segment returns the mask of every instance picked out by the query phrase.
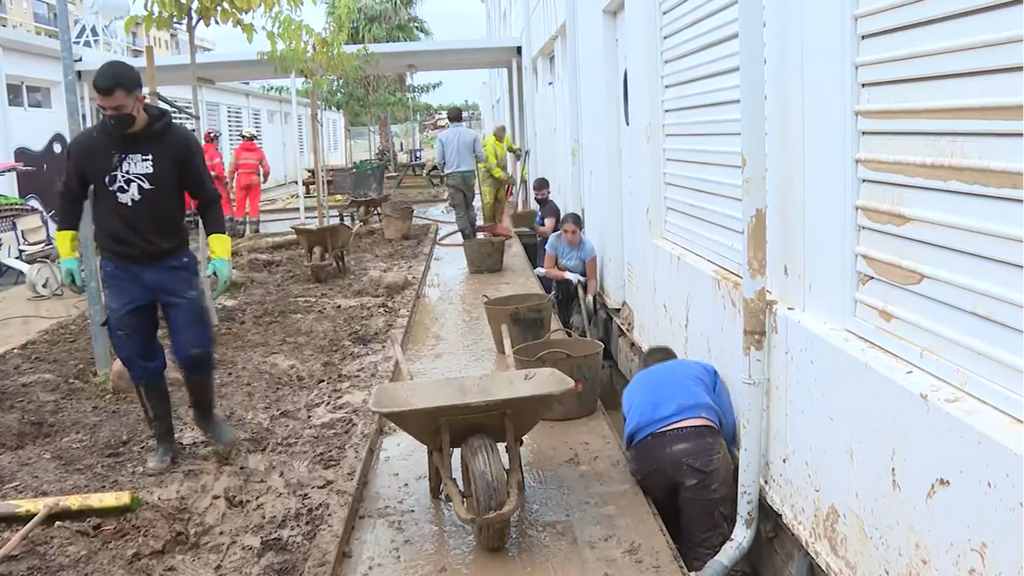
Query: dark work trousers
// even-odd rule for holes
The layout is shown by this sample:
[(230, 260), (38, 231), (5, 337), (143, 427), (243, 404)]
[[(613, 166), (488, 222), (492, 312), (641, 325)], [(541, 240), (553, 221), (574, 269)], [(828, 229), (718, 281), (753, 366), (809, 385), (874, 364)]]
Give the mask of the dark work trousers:
[(657, 432), (635, 444), (629, 451), (631, 473), (654, 504), (687, 569), (691, 571), (701, 570), (717, 553), (731, 535), (735, 522), (737, 495), (732, 457), (719, 431), (714, 426), (693, 426)]
[(476, 175), (476, 171), (467, 171), (446, 174), (444, 179), (448, 194), (449, 204), (454, 209), (457, 226), (464, 238), (471, 238), (476, 232), (476, 212), (474, 206)]
[(104, 256), (100, 263), (101, 280), (107, 315), (106, 325), (112, 347), (126, 368), (135, 386), (144, 386), (163, 382), (166, 365), (164, 350), (157, 336), (159, 325), (158, 305), (167, 323), (174, 356), (185, 376), (209, 376), (213, 369), (213, 343), (212, 328), (200, 282), (197, 257), (189, 250), (155, 263), (135, 263)]
[(578, 314), (578, 308), (583, 304), (579, 302), (578, 290), (575, 283), (564, 280), (558, 280), (553, 283), (554, 298), (556, 311), (559, 321), (564, 328), (572, 330), (578, 330), (580, 326), (574, 326), (573, 319), (574, 314)]
[[(536, 266), (543, 268), (546, 251), (547, 238), (542, 238), (538, 237), (537, 248), (537, 255)], [(546, 293), (550, 294), (553, 289), (553, 280), (543, 276), (539, 278), (541, 284)]]

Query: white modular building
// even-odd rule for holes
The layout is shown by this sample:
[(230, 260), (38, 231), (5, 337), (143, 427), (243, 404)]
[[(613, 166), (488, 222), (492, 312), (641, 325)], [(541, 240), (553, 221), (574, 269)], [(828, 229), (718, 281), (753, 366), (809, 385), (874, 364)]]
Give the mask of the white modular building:
[[(758, 0), (485, 0), (490, 38), (521, 37), (526, 125), (522, 144), (531, 149), (529, 177), (547, 176), (563, 212), (579, 211), (598, 250), (601, 293), (623, 338), (616, 354), (628, 377), (632, 367), (627, 349), (662, 344), (718, 367), (740, 409), (760, 405), (746, 401), (750, 342), (744, 338), (744, 312), (755, 297), (768, 300), (763, 412), (759, 475), (763, 516), (755, 549), (773, 548), (778, 574), (808, 574), (807, 556), (829, 575), (1021, 575), (1024, 518), (1022, 328), (1022, 222), (1023, 7), (1019, 0), (800, 0), (762, 3)], [(507, 74), (496, 70), (483, 90), (485, 126), (512, 120)], [(788, 556), (776, 541), (780, 524), (800, 551)], [(766, 291), (745, 294), (742, 285), (748, 278), (762, 278)]]

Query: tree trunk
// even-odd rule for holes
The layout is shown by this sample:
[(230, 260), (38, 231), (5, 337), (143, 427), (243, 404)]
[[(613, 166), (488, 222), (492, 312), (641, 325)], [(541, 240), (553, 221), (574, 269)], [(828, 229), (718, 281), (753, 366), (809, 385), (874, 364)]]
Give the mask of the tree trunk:
[(386, 114), (378, 116), (378, 129), (379, 143), (377, 155), (377, 160), (386, 163), (390, 165), (392, 140), (389, 127), (388, 116)]
[(314, 174), (314, 180), (316, 183), (316, 195), (317, 227), (324, 226), (324, 222), (325, 200), (321, 177), (320, 150), (320, 144), (318, 126), (318, 119), (315, 84), (310, 83), (309, 94), (310, 121), (311, 127), (311, 139)]

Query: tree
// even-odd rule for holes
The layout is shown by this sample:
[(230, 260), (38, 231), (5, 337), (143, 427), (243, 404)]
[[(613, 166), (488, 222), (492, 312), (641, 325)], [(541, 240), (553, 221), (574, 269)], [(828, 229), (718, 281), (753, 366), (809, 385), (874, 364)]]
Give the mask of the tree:
[(302, 77), (310, 107), (311, 136), (314, 166), (314, 177), (317, 183), (317, 217), (318, 227), (324, 225), (326, 202), (326, 187), (322, 177), (323, 171), (320, 161), (320, 151), (318, 110), (321, 106), (319, 101), (336, 102), (339, 97), (334, 79), (347, 73), (349, 69), (357, 66), (357, 56), (345, 48), (356, 0), (329, 0), (326, 9), (326, 20), (323, 30), (316, 30), (296, 15), (284, 12), (275, 13), (269, 19), (268, 39), (271, 48), (259, 55), (271, 61), (280, 72), (287, 74), (293, 73)]
[(348, 74), (340, 76), (336, 80), (340, 85), (338, 92), (342, 95), (343, 110), (353, 125), (356, 119), (376, 120), (380, 142), (378, 157), (390, 160), (392, 151), (389, 115), (409, 114), (409, 106), (419, 101), (420, 97), (437, 89), (441, 83), (415, 84), (409, 82), (406, 74), (375, 74), (370, 71), (375, 63), (374, 55), (365, 49), (365, 45), (396, 42), (413, 42), (431, 38), (432, 34), (428, 25), (417, 13), (419, 0), (355, 0), (355, 10), (349, 23), (348, 41), (364, 45), (364, 50), (357, 53), (359, 65), (350, 69)]

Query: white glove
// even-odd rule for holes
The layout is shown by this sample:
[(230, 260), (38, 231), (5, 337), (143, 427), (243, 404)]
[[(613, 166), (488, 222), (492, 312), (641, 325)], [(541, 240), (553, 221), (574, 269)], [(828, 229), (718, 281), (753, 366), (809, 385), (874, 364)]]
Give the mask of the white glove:
[(575, 284), (579, 284), (583, 282), (584, 278), (580, 275), (572, 272), (564, 272), (564, 279), (571, 282)]
[(592, 295), (586, 295), (584, 304), (586, 308), (588, 317), (589, 318), (593, 319), (595, 311), (595, 297)]
[(545, 269), (542, 267), (538, 267), (533, 270), (533, 271), (536, 276), (541, 277), (545, 277)]

